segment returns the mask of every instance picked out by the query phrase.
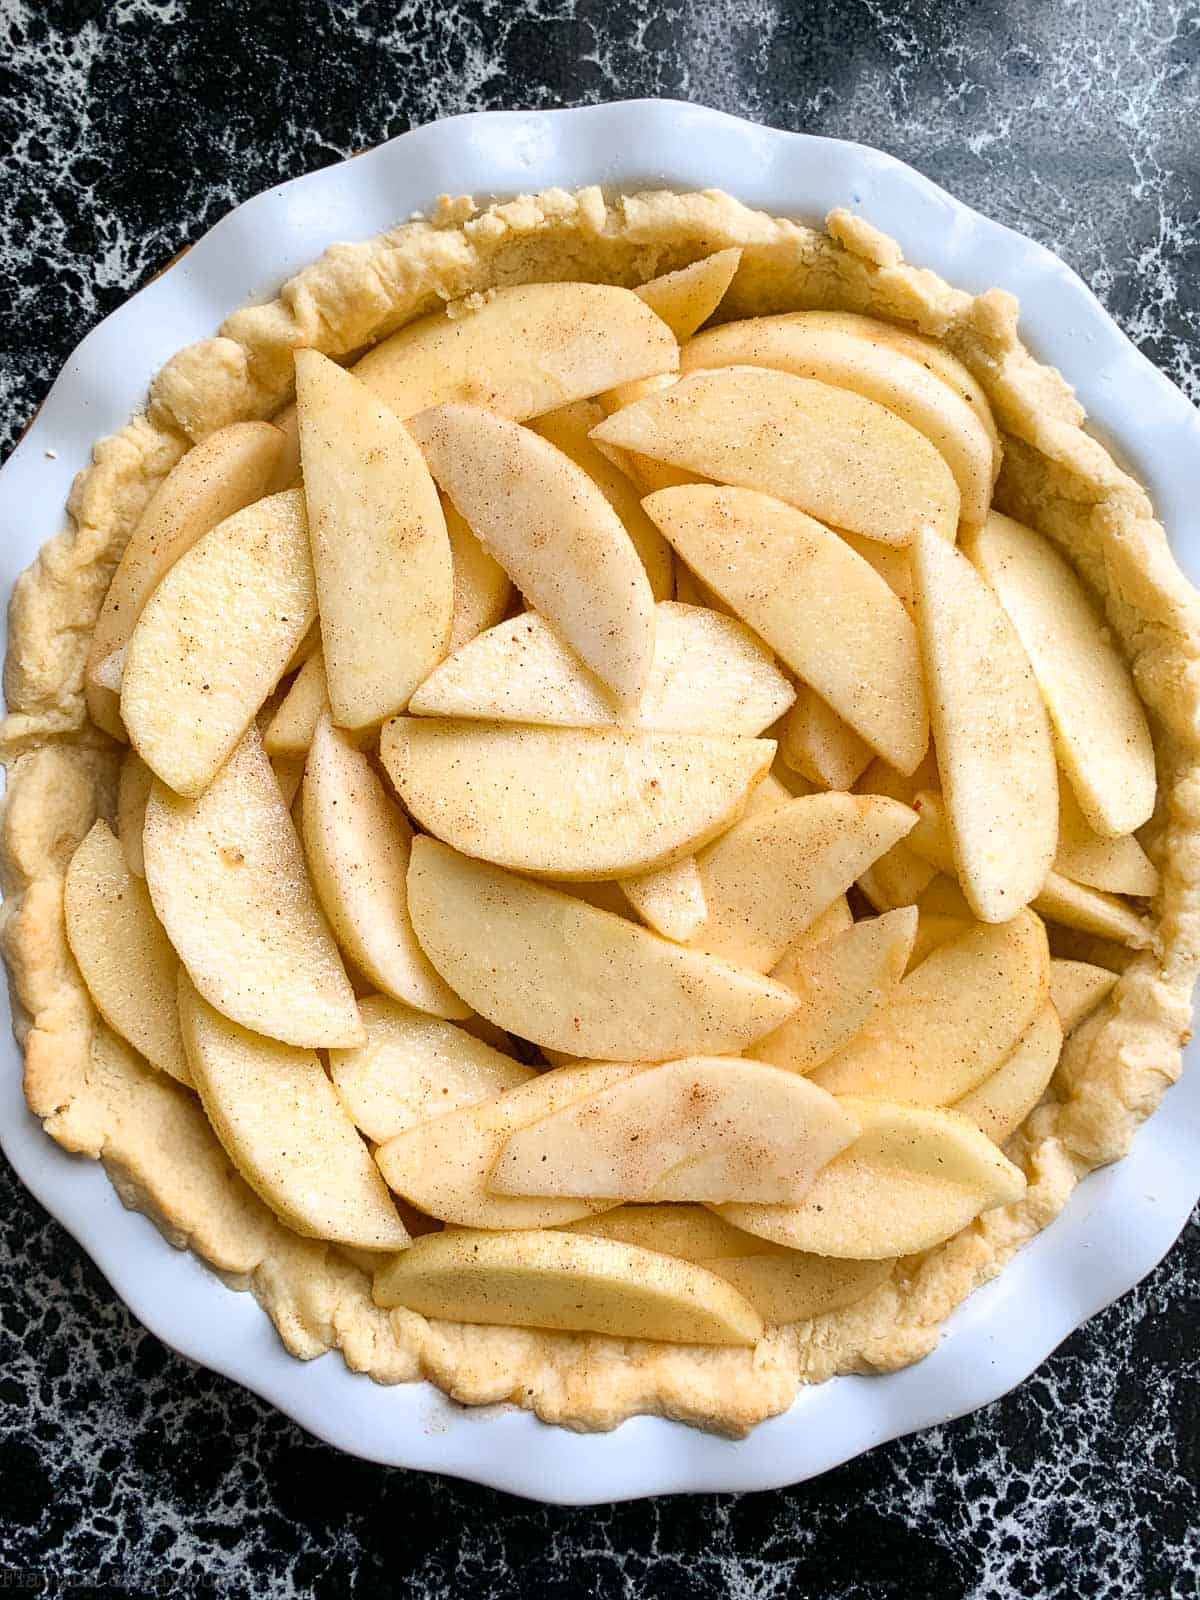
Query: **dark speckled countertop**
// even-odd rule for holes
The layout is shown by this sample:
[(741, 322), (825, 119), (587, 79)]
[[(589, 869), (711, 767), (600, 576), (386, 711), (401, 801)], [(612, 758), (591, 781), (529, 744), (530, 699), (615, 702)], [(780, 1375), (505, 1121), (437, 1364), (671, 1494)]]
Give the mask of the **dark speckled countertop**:
[[(189, 0), (0, 0), (0, 445), (10, 446), (72, 346), (96, 322), (239, 199), (440, 115), (481, 108), (558, 105), (657, 93), (705, 102), (767, 123), (867, 141), (903, 157), (974, 205), (1055, 248), (1083, 275), (1143, 350), (1200, 399), (1200, 0), (849, 1), (813, 7), (776, 0), (438, 0), (193, 3)], [(674, 1596), (840, 1600), (1184, 1596), (1200, 1594), (1197, 1511), (1200, 1399), (1195, 1342), (1200, 1261), (1197, 1223), (1146, 1283), (1079, 1332), (1016, 1393), (968, 1419), (891, 1445), (796, 1490), (563, 1511), (339, 1457), (243, 1391), (177, 1357), (136, 1324), (76, 1245), (0, 1168), (0, 1586), (66, 1592), (356, 1596)]]

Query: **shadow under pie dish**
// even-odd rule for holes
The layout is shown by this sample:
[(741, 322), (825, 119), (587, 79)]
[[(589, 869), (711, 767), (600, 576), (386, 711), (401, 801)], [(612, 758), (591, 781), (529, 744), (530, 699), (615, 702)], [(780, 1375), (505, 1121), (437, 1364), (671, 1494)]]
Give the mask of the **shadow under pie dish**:
[[(428, 1376), (462, 1400), (527, 1404), (550, 1421), (605, 1428), (642, 1409), (737, 1433), (787, 1405), (801, 1381), (890, 1369), (921, 1357), (936, 1341), (939, 1322), (1059, 1211), (1080, 1176), (1119, 1155), (1178, 1068), (1192, 982), (1193, 594), (1174, 567), (1144, 491), (1083, 430), (1071, 392), (1022, 350), (1014, 303), (997, 292), (973, 298), (905, 265), (866, 222), (837, 212), (824, 233), (747, 210), (719, 195), (651, 193), (607, 202), (591, 190), (474, 211), (464, 203), (364, 245), (338, 248), (289, 283), (279, 301), (245, 309), (155, 380), (147, 411), (98, 449), (72, 500), (74, 526), (17, 586), (8, 665), (5, 946), (23, 1015), (28, 1103), (65, 1148), (102, 1156), (122, 1195), (235, 1281), (248, 1282), (299, 1356), (338, 1348), (381, 1382)], [(443, 929), (456, 894), (510, 918), (514, 965), (528, 960), (531, 925), (572, 951), (607, 929), (617, 944), (626, 1005), (588, 979), (589, 1025), (661, 1030), (642, 1054), (698, 1063), (682, 1075), (720, 1100), (729, 1072), (709, 1060), (744, 1050), (738, 1092), (782, 1125), (806, 1095), (812, 1123), (843, 1142), (820, 1167), (842, 1164), (858, 1197), (877, 1172), (852, 1140), (873, 1136), (889, 1170), (949, 1127), (987, 1207), (944, 1212), (950, 1235), (841, 1239), (749, 1192), (765, 1182), (793, 1183), (789, 1212), (805, 1209), (797, 1141), (758, 1147), (741, 1172), (742, 1198), (729, 1190), (732, 1141), (715, 1140), (724, 1158), (665, 1193), (663, 1173), (624, 1171), (630, 1214), (595, 1195), (528, 1195), (530, 1161), (562, 1160), (584, 1104), (600, 1110), (610, 1132), (631, 1083), (662, 1113), (670, 1086), (662, 1069), (585, 1069), (593, 1099), (545, 1089), (564, 1067), (519, 1062), (503, 1026), (561, 1057), (636, 1052), (603, 1031), (583, 1048), (539, 1021), (527, 982), (521, 1010), (502, 1012)], [(411, 434), (392, 433), (387, 415), (369, 414), (396, 449), (414, 438), (410, 483), (428, 461), (448, 504), (430, 493), (416, 523), (450, 552), (448, 580), (423, 563), (426, 598), (417, 615), (445, 614), (427, 639), (398, 641), (419, 663), (368, 710), (325, 716), (325, 664), (364, 630), (327, 631), (336, 603), (321, 604), (323, 657), (310, 632), (336, 553), (306, 583), (296, 577), (319, 517), (295, 487), (294, 371), (305, 364), (330, 416), (339, 360), (386, 367), (384, 340), (447, 301), (445, 328), (468, 355), (460, 371), (440, 346), (433, 364), (446, 393), (372, 392), (410, 422)], [(208, 510), (179, 535), (180, 556), (233, 577), (222, 591), (257, 607), (252, 672), (227, 671), (215, 710), (183, 753), (172, 750), (181, 702), (155, 698), (180, 635), (169, 573), (149, 566), (158, 630), (98, 651), (94, 642), (117, 556), (170, 472), (194, 470), (187, 505)], [(623, 366), (615, 318), (585, 326), (588, 353), (529, 378), (509, 348), (497, 369), (507, 390), (480, 383), (481, 317), (497, 323), (505, 292), (526, 283), (586, 281), (632, 287), (740, 251), (711, 329), (685, 339), (681, 376)], [(573, 459), (629, 535), (649, 596), (610, 656), (593, 608), (563, 599), (560, 571), (533, 570), (488, 527), (504, 452), (520, 448), (540, 504), (579, 482), (557, 464)], [(1158, 809), (1135, 772), (1114, 795), (1073, 766), (1095, 752), (1072, 736), (1069, 682), (1038, 629), (1038, 599), (1059, 551), (1085, 588), (1059, 607), (1081, 639), (1101, 605), (1155, 739)], [(495, 1313), (501, 1277), (596, 1285), (654, 1256), (673, 1265), (638, 1293), (702, 1309), (742, 1343), (638, 1340), (618, 1321), (608, 1336), (496, 1326), (469, 1319)], [(353, 792), (392, 825), (398, 792), (417, 825), (422, 921), (398, 971), (406, 907), (356, 920), (346, 850), (312, 819)], [(262, 1153), (243, 1110), (247, 1075), (262, 1094), (262, 1052), (245, 1035), (257, 1020), (278, 1042), (270, 1047), (274, 1107), (310, 1089), (312, 1149), (352, 1114), (380, 1154), (374, 1164), (357, 1133), (327, 1155), (300, 1199), (258, 1169), (265, 1203), (236, 1175)], [(887, 645), (886, 693), (864, 704), (862, 677), (821, 676), (849, 619), (821, 647), (816, 617), (789, 633), (789, 609), (752, 579), (785, 546), (809, 578), (834, 574), (861, 614), (887, 618), (865, 636)], [(492, 1232), (504, 1190), (442, 1198), (447, 1161), (426, 1189), (433, 1064), (452, 1078), (459, 1153), (474, 1107), (526, 1097), (538, 1122), (497, 1116), (494, 1159), (524, 1176), (506, 1230)], [(613, 855), (615, 826), (583, 832), (569, 851), (546, 809), (570, 786), (533, 783), (512, 799), (523, 771), (553, 779), (565, 761), (603, 775), (611, 799), (637, 756), (637, 781), (686, 779), (671, 797), (673, 816), (640, 815), (637, 854)], [(459, 1286), (474, 1272), (468, 1234), (482, 1226), (493, 1272), (460, 1320), (374, 1304), (364, 1247), (395, 1246), (402, 1226), (377, 1173), (450, 1227), (381, 1272), (384, 1298), (413, 1296), (407, 1264), (429, 1254), (426, 1279)], [(859, 473), (920, 439), (912, 484), (821, 485), (769, 448), (782, 415), (828, 444), (883, 423)], [(91, 984), (109, 1022), (134, 1035), (140, 1054), (99, 1018), (67, 945), (86, 971), (90, 930), (136, 918), (140, 973), (159, 972), (169, 994), (177, 950), (203, 996), (187, 995), (183, 1021), (123, 1004), (132, 985), (91, 957)], [(1046, 722), (1032, 757), (1016, 720), (1000, 747), (961, 762), (960, 714), (985, 689), (990, 654), (1023, 664), (1024, 712)], [(276, 967), (255, 968), (256, 906), (267, 881), (308, 928), (303, 1007), (282, 1003), (269, 1018), (254, 997), (289, 997)], [(267, 807), (261, 856), (221, 835), (259, 876), (231, 907), (225, 857), (200, 927), (181, 903), (199, 884), (213, 814)], [(129, 643), (139, 746), (175, 783), (153, 793), (145, 775), (94, 722), (112, 718), (115, 652)], [(655, 673), (655, 640), (687, 661), (689, 617), (699, 612), (703, 659), (733, 662), (720, 687), (704, 683), (706, 723), (684, 725), (696, 697)], [(224, 502), (200, 452), (231, 427), (262, 479), (246, 491), (250, 512)], [(984, 1091), (1003, 1067), (1039, 1103), (1011, 1129), (1001, 1119), (1005, 1154), (957, 1119), (997, 1113)], [(721, 984), (724, 1030), (687, 1018), (688, 1035), (661, 1000), (685, 968), (687, 981)], [(977, 473), (969, 440), (991, 436), (996, 505), (1012, 521), (984, 520), (993, 485), (952, 537)], [(497, 418), (492, 454), (473, 478), (456, 406), (479, 406)], [(971, 415), (939, 448), (883, 393), (900, 361), (926, 428)], [(378, 1093), (361, 1040), (386, 1034), (407, 1095)], [(990, 1025), (946, 1040), (928, 1021), (960, 1010), (964, 993)], [(287, 571), (287, 613), (251, 590), (263, 570)], [(1073, 773), (1047, 823), (1046, 749)], [(1034, 818), (994, 850), (977, 817)], [(819, 311), (786, 340), (748, 320)], [(887, 1188), (899, 1212), (928, 1175), (918, 1164)], [(830, 1048), (804, 1016), (840, 1008), (843, 1032)], [(748, 416), (764, 419), (751, 466), (733, 459)], [(919, 746), (921, 704), (932, 710), (940, 764)], [(521, 326), (520, 348), (541, 354), (550, 317)], [(796, 1016), (779, 1014), (779, 988), (821, 998)], [(994, 633), (931, 624), (931, 614), (987, 618)], [(212, 948), (238, 952), (223, 987), (205, 964)], [(465, 798), (446, 777), (468, 762), (483, 775)], [(392, 866), (408, 841), (363, 834)], [(301, 784), (300, 830), (293, 833), (284, 785)], [(150, 798), (149, 858), (137, 856), (141, 807)], [(965, 683), (946, 641), (978, 653)], [(754, 904), (738, 899), (748, 863), (759, 863)], [(612, 545), (588, 544), (585, 570), (600, 572)], [(657, 974), (642, 1015), (634, 973)], [(358, 1220), (347, 1236), (339, 1214), (357, 1196)], [(1075, 1022), (1056, 1068), (1055, 1029)], [(370, 997), (388, 985), (411, 1011)], [(512, 577), (536, 608), (517, 612)], [(812, 1309), (787, 1318), (802, 1287)], [(803, 881), (778, 876), (803, 859)]]

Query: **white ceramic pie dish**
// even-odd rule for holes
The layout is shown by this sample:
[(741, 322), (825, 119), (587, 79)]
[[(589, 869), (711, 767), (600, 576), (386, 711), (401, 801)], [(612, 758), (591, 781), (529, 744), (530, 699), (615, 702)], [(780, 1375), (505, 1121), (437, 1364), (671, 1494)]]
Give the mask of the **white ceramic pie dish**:
[[(420, 128), (357, 159), (272, 189), (229, 214), (178, 263), (95, 329), (73, 353), (31, 429), (0, 474), (0, 582), (5, 590), (61, 524), (67, 491), (97, 437), (120, 427), (143, 400), (150, 377), (176, 348), (208, 334), (237, 306), (268, 294), (333, 240), (365, 237), (428, 205), (443, 191), (489, 197), (553, 186), (725, 188), (750, 205), (816, 222), (837, 204), (861, 211), (900, 242), (908, 258), (970, 291), (1001, 285), (1021, 298), (1023, 337), (1037, 357), (1062, 368), (1077, 389), (1096, 430), (1149, 489), (1185, 571), (1200, 582), (1200, 417), (1180, 392), (1136, 351), (1078, 278), (1045, 249), (977, 214), (902, 163), (863, 146), (764, 129), (722, 114), (674, 102), (643, 101), (552, 113), (483, 113)], [(654, 1418), (635, 1418), (608, 1435), (576, 1435), (509, 1408), (466, 1411), (425, 1383), (386, 1389), (348, 1371), (337, 1353), (304, 1365), (286, 1354), (266, 1316), (249, 1296), (232, 1293), (193, 1256), (173, 1250), (143, 1216), (124, 1210), (102, 1167), (55, 1146), (24, 1106), (18, 1050), (6, 1028), (0, 1040), (0, 1144), (29, 1190), (75, 1235), (141, 1321), (174, 1348), (256, 1391), (329, 1443), (366, 1459), (452, 1474), (546, 1501), (590, 1503), (672, 1491), (758, 1489), (804, 1480), (883, 1441), (976, 1409), (1022, 1381), (1075, 1327), (1141, 1279), (1172, 1245), (1200, 1192), (1200, 1049), (1123, 1161), (1084, 1180), (1063, 1214), (950, 1318), (938, 1350), (919, 1365), (885, 1377), (839, 1379), (803, 1392), (789, 1411), (735, 1443)]]

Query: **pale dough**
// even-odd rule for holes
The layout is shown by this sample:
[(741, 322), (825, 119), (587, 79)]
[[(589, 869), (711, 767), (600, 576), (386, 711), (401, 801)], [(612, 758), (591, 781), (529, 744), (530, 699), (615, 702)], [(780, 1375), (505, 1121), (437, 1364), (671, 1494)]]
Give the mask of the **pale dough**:
[[(1057, 1214), (1086, 1172), (1118, 1157), (1179, 1072), (1200, 948), (1200, 600), (1179, 572), (1146, 494), (1083, 429), (1084, 415), (1065, 379), (1035, 361), (1018, 340), (1016, 301), (1001, 290), (973, 297), (902, 261), (898, 247), (858, 217), (835, 211), (825, 233), (748, 210), (724, 194), (654, 192), (609, 200), (592, 189), (525, 197), (480, 211), (467, 199), (441, 202), (432, 220), (408, 223), (365, 243), (336, 245), (284, 286), (277, 300), (235, 312), (216, 336), (179, 352), (155, 378), (146, 412), (98, 446), (70, 496), (70, 522), (21, 577), (13, 594), (1, 754), (9, 765), (0, 847), (5, 896), (0, 942), (12, 973), (29, 1104), (62, 1146), (102, 1159), (124, 1202), (151, 1215), (173, 1245), (193, 1248), (233, 1286), (251, 1289), (299, 1358), (339, 1347), (350, 1367), (388, 1383), (428, 1377), (464, 1403), (512, 1402), (574, 1429), (610, 1428), (632, 1413), (653, 1412), (735, 1434), (788, 1406), (801, 1382), (899, 1368), (930, 1351), (946, 1314)], [(113, 818), (117, 748), (87, 722), (81, 683), (87, 641), (116, 559), (152, 490), (191, 444), (232, 420), (271, 417), (290, 401), (293, 350), (307, 346), (343, 358), (443, 302), (469, 316), (472, 297), (502, 283), (577, 278), (633, 285), (735, 244), (745, 252), (722, 316), (834, 307), (883, 316), (945, 341), (983, 384), (1005, 437), (997, 504), (1052, 537), (1100, 596), (1154, 719), (1161, 797), (1152, 848), (1162, 872), (1154, 949), (1131, 959), (1102, 1009), (1070, 1038), (1050, 1095), (1008, 1146), (1030, 1180), (1021, 1203), (988, 1213), (945, 1245), (899, 1264), (890, 1280), (854, 1307), (772, 1332), (755, 1350), (707, 1349), (441, 1323), (373, 1306), (368, 1277), (339, 1251), (289, 1233), (237, 1177), (192, 1094), (147, 1066), (98, 1021), (65, 942), (62, 907), (65, 864), (97, 814)]]

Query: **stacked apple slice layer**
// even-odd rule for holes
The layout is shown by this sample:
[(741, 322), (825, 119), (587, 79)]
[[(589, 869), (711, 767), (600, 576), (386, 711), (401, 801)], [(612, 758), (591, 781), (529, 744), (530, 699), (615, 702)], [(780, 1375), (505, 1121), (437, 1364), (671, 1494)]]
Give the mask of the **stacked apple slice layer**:
[(1157, 868), (1138, 834), (1156, 808), (1155, 756), (1141, 703), (1095, 601), (1060, 550), (991, 507), (1004, 444), (977, 378), (945, 347), (860, 314), (806, 311), (710, 325), (742, 266), (729, 249), (630, 288), (570, 282), (507, 287), (405, 326), (348, 368), (300, 349), (290, 440), (272, 423), (234, 423), (195, 446), (164, 481), (128, 540), (92, 639), (85, 684), (93, 721), (126, 742), (115, 816), (97, 822), (69, 862), (66, 934), (101, 1018), (202, 1106), (236, 1168), (288, 1228), (339, 1247), (372, 1278), (377, 1303), (434, 1318), (697, 1344), (753, 1345), (771, 1325), (834, 1316), (912, 1270), (908, 1261), (1024, 1193), (1017, 1130), (1053, 1088), (1063, 1038), (1104, 1004), (1131, 951), (1150, 946)]

